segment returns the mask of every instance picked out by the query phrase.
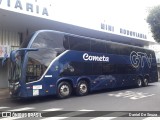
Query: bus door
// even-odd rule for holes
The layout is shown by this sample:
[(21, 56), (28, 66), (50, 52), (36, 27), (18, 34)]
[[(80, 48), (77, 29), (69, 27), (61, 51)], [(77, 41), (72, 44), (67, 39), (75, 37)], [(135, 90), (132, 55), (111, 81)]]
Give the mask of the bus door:
[(11, 58), (10, 64), (9, 77), (8, 82), (9, 80), (9, 85), (10, 95), (13, 96), (18, 96), (20, 93), (20, 88), (22, 85), (22, 78), (21, 80), (22, 76), (22, 55), (23, 57), (22, 52), (18, 51), (12, 51), (10, 56)]

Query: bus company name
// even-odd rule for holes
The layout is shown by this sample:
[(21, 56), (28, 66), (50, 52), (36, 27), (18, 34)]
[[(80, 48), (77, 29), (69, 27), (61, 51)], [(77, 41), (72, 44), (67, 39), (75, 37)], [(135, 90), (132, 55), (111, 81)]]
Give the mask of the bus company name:
[(24, 0), (20, 1), (22, 0), (0, 0), (0, 6), (4, 7), (5, 6), (9, 8), (11, 8), (23, 11), (32, 13), (42, 15), (49, 16), (48, 9), (45, 7), (40, 6), (34, 3), (25, 2)]
[(132, 51), (130, 55), (130, 59), (132, 66), (136, 68), (140, 67), (143, 68), (144, 66), (145, 61), (146, 61), (149, 68), (151, 68), (152, 59), (152, 55), (150, 54), (149, 56), (145, 53)]
[(89, 53), (84, 53), (83, 56), (83, 60), (88, 61), (100, 61), (109, 62), (109, 57), (103, 56), (105, 55), (101, 56), (94, 56), (87, 54)]

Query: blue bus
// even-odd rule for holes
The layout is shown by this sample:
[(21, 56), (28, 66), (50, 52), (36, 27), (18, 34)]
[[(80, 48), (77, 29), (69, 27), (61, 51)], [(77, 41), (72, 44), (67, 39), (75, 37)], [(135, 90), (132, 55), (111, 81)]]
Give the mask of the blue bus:
[(108, 40), (104, 40), (87, 37), (71, 34), (50, 30), (41, 30), (36, 32), (27, 40), (22, 44), (20, 49), (12, 51), (10, 55), (11, 65), (10, 63), (9, 85), (10, 93), (11, 97), (18, 97), (25, 98), (37, 96), (56, 95), (60, 98), (66, 98), (70, 96), (72, 92), (76, 93), (77, 95), (82, 96), (87, 95), (89, 92), (102, 89), (111, 88), (123, 87), (128, 86), (135, 86), (139, 87), (146, 86), (150, 83), (158, 81), (157, 69), (157, 65), (156, 61), (155, 54), (152, 50), (145, 49), (141, 47), (132, 46), (130, 45), (112, 42)]

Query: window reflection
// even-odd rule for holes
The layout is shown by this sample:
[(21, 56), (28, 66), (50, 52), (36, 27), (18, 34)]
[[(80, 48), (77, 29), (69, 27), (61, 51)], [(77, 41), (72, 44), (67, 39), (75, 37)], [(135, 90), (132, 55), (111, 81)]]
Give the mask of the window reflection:
[(31, 48), (38, 48), (38, 51), (33, 51), (28, 53), (28, 58), (27, 70), (27, 74), (26, 76), (27, 82), (35, 81), (39, 79), (44, 73), (46, 69), (56, 57), (60, 55), (61, 53), (65, 51), (64, 47), (63, 46), (64, 39), (64, 35), (56, 33), (50, 32), (41, 32), (43, 33), (39, 33), (39, 34), (35, 39), (32, 45), (31, 44)]

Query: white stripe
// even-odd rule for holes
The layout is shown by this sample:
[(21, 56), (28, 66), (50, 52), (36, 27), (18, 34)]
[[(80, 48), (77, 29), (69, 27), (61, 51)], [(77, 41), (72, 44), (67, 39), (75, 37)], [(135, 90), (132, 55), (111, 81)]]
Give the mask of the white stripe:
[(49, 118), (39, 119), (42, 120), (60, 120), (65, 119), (70, 117), (47, 117)]
[(27, 107), (25, 108), (21, 108), (10, 110), (7, 111), (23, 111), (33, 109), (35, 108), (31, 108)]
[(41, 111), (59, 111), (63, 109), (61, 108), (50, 108), (52, 109), (47, 109)]
[(96, 111), (94, 110), (90, 110), (86, 109), (82, 109), (77, 111)]
[(160, 120), (160, 117), (148, 117), (144, 119), (142, 120)]
[(45, 75), (46, 78), (52, 77), (52, 75)]
[(111, 120), (116, 118), (118, 117), (98, 117), (94, 118), (89, 120)]
[(10, 107), (0, 107), (0, 109), (5, 109)]
[(8, 117), (6, 118), (1, 118), (1, 120), (13, 120), (18, 119), (23, 117)]
[[(59, 120), (68, 118), (72, 116), (75, 116), (87, 113), (91, 111), (95, 111), (93, 110), (81, 109), (83, 110), (79, 110), (74, 112), (65, 113), (60, 115), (56, 115), (55, 117), (50, 117), (43, 120), (53, 120), (51, 119), (55, 120)], [(80, 113), (80, 111), (81, 111), (81, 112)], [(65, 117), (64, 118), (64, 116), (65, 116)]]
[[(101, 116), (103, 117), (97, 117), (90, 120), (111, 120), (122, 116), (128, 114), (124, 112), (113, 112), (108, 114)], [(117, 116), (115, 117), (109, 117), (111, 116)]]

